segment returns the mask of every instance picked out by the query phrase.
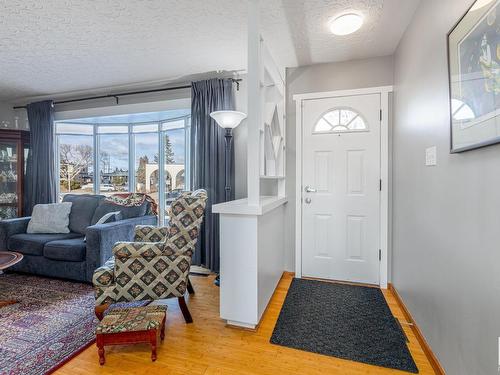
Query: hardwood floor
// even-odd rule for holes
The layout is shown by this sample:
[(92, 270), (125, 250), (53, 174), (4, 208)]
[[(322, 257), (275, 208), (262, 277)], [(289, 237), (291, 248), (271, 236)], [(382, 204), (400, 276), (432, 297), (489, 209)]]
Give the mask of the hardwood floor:
[[(158, 360), (151, 363), (149, 346), (144, 345), (112, 347), (106, 347), (106, 364), (100, 367), (96, 348), (94, 344), (58, 370), (56, 374), (80, 375), (97, 374), (142, 374), (157, 373), (172, 375), (180, 374), (201, 375), (249, 375), (253, 374), (276, 375), (379, 374), (406, 374), (403, 372), (296, 350), (270, 344), (269, 340), (293, 275), (286, 272), (281, 280), (264, 316), (260, 326), (256, 332), (242, 330), (228, 327), (219, 318), (218, 303), (219, 299), (218, 288), (213, 285), (213, 277), (191, 277), (197, 294), (188, 297), (188, 305), (194, 321), (191, 325), (185, 323), (176, 298), (169, 300), (165, 342), (158, 347)], [(409, 340), (409, 347), (421, 375), (434, 374), (432, 367), (411, 329), (406, 323), (403, 313), (399, 307), (395, 298), (390, 291), (384, 290), (384, 295), (395, 317), (400, 321)]]

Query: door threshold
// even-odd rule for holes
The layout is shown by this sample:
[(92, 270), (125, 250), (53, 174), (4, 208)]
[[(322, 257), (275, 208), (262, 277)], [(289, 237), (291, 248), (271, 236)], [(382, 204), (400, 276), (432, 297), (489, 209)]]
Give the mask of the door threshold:
[(341, 280), (327, 279), (321, 278), (317, 278), (305, 276), (302, 276), (302, 279), (312, 280), (340, 284), (369, 287), (374, 288), (380, 289), (380, 286), (375, 284), (371, 284), (358, 282), (354, 282)]

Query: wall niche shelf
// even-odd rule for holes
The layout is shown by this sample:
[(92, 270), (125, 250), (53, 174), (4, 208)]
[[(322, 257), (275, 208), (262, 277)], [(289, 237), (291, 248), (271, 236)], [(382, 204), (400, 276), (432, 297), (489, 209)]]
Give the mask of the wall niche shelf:
[(283, 176), (270, 176), (262, 175), (261, 174), (260, 179), (265, 180), (275, 180), (284, 179), (287, 177)]
[(284, 103), (284, 80), (281, 72), (271, 55), (261, 36), (259, 50), (260, 48), (260, 91), (261, 117), (259, 123), (259, 140), (260, 144), (259, 148), (260, 152), (259, 159), (259, 178), (262, 180), (275, 180), (277, 185), (277, 193), (279, 197), (285, 197), (285, 157), (286, 145)]

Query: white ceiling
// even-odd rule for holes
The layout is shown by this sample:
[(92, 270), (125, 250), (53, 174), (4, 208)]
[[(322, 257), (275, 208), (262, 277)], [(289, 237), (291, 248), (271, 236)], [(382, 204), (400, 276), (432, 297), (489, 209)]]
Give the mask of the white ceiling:
[[(393, 54), (418, 5), (421, 0), (281, 0), (282, 11), (285, 15), (288, 29), (291, 35), (296, 55), (296, 62), (299, 66), (319, 63), (343, 61), (380, 56), (385, 56)], [(365, 21), (363, 27), (355, 33), (347, 36), (336, 36), (330, 33), (328, 27), (328, 21), (338, 15), (352, 11), (363, 14)], [(272, 33), (267, 38), (272, 38), (277, 48), (284, 45), (275, 39), (280, 33)]]
[[(191, 75), (222, 70), (246, 70), (246, 30), (247, 2), (243, 0), (112, 0), (91, 1), (71, 0), (9, 0), (0, 2), (0, 100), (12, 100), (19, 98), (134, 84), (156, 83), (179, 80)], [(417, 5), (420, 0), (262, 0), (262, 14), (263, 34), (276, 58), (285, 66), (293, 66), (387, 55), (393, 53)], [(326, 23), (332, 17), (351, 8), (365, 14), (366, 22), (362, 29), (352, 36), (336, 37), (329, 33)]]

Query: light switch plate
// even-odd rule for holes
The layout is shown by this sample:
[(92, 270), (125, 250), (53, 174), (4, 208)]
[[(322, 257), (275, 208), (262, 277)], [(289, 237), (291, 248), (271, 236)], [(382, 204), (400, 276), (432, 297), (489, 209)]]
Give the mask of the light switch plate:
[(427, 148), (425, 152), (425, 165), (428, 166), (436, 166), (437, 164), (437, 150), (436, 146), (432, 146), (432, 147)]

